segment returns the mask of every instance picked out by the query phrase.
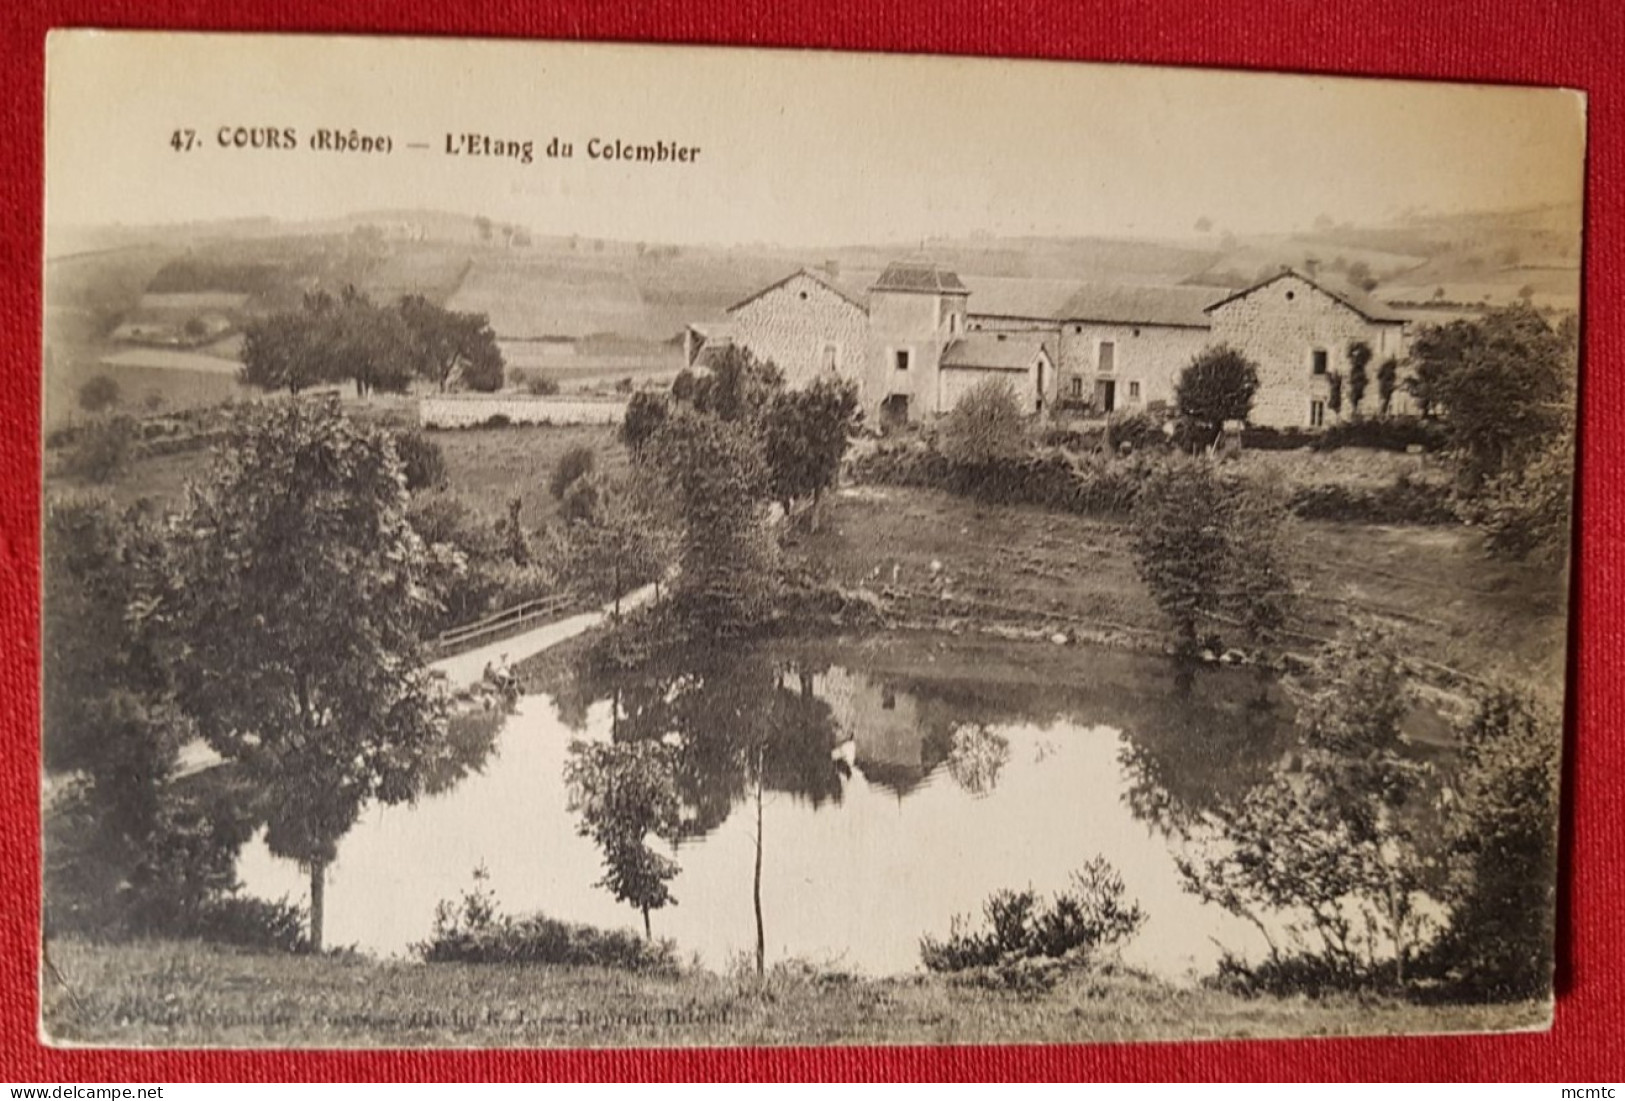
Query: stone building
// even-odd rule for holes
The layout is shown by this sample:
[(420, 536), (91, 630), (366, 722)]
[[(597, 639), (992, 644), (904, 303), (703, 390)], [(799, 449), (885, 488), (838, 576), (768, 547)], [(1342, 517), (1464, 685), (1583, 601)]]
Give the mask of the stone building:
[[(690, 325), (684, 337), (688, 363), (701, 365), (711, 350), (734, 343), (778, 364), (790, 385), (802, 385), (825, 373), (857, 380), (864, 412), (884, 425), (947, 413), (970, 390), (989, 377), (1006, 380), (1033, 414), (1065, 409), (1087, 414), (1135, 412), (1170, 406), (1180, 372), (1208, 347), (1227, 344), (1257, 364), (1261, 381), (1251, 421), (1275, 427), (1322, 427), (1354, 412), (1346, 380), (1338, 403), (1333, 398), (1334, 378), (1348, 379), (1351, 348), (1363, 343), (1371, 352), (1363, 412), (1378, 409), (1377, 369), (1389, 357), (1404, 361), (1406, 320), (1391, 309), (1355, 292), (1329, 288), (1290, 270), (1235, 293), (1205, 287), (1116, 285), (960, 276), (928, 260), (892, 262), (864, 291), (827, 273), (803, 269), (733, 305), (722, 322)], [(1411, 412), (1402, 387), (1393, 396), (1391, 412)]]

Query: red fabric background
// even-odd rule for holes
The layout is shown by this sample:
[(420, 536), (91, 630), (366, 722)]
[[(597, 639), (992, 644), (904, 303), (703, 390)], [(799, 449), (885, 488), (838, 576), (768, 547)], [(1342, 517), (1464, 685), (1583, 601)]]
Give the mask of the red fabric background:
[[(1618, 1081), (1625, 1066), (1625, 970), (1621, 798), (1625, 677), (1609, 675), (1625, 648), (1615, 616), (1625, 614), (1625, 486), (1615, 480), (1625, 449), (1625, 378), (1616, 367), (1625, 346), (1621, 236), (1625, 212), (1625, 5), (1611, 0), (1101, 0), (1088, 4), (962, 0), (661, 2), (445, 4), (444, 0), (61, 0), (24, 0), (0, 17), (4, 29), (0, 225), (0, 364), (5, 416), (0, 417), (0, 709), (0, 961), (0, 1079), (42, 1081), (793, 1078), (1397, 1079)], [(1140, 62), (1564, 85), (1589, 92), (1585, 332), (1579, 531), (1571, 657), (1560, 990), (1555, 1029), (1546, 1035), (1371, 1040), (980, 1048), (888, 1048), (502, 1053), (141, 1053), (50, 1050), (37, 1042), (38, 830), (38, 433), (44, 35), (56, 26), (418, 34), (719, 43)]]

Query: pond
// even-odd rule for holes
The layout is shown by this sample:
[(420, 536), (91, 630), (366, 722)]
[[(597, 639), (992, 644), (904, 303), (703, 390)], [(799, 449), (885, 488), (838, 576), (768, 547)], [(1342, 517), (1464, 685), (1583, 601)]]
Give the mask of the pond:
[[(1149, 919), (1122, 951), (1124, 961), (1175, 981), (1211, 970), (1221, 950), (1262, 951), (1254, 928), (1182, 891), (1175, 862), (1181, 828), (1197, 827), (1203, 810), (1244, 790), (1287, 750), (1291, 714), (1276, 689), (1243, 670), (1208, 669), (1180, 674), (1161, 657), (996, 640), (914, 635), (842, 643), (741, 649), (629, 675), (573, 678), (550, 693), (525, 695), (465, 771), (456, 770), (414, 807), (371, 807), (341, 844), (327, 881), (327, 942), (393, 956), (428, 936), (437, 902), (460, 897), (482, 865), (505, 913), (532, 912), (605, 927), (641, 927), (643, 916), (603, 888), (604, 851), (581, 832), (565, 774), (586, 743), (651, 741), (671, 747), (680, 820), (673, 842), (649, 841), (681, 869), (668, 884), (676, 904), (652, 911), (653, 934), (675, 940), (681, 958), (721, 969), (756, 947), (754, 885), (760, 795), (761, 907), (768, 962), (794, 957), (880, 975), (916, 969), (921, 935), (945, 936), (955, 915), (980, 916), (983, 900), (996, 889), (1030, 887), (1047, 894), (1068, 886), (1069, 874), (1099, 854), (1116, 867)], [(307, 881), (293, 862), (272, 858), (258, 840), (243, 853), (239, 874), (253, 895), (304, 899)]]

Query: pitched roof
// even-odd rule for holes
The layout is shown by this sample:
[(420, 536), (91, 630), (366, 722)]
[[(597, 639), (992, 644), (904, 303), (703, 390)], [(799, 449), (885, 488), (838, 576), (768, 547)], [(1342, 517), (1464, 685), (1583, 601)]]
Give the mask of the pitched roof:
[(1277, 274), (1214, 302), (1205, 309), (1207, 313), (1245, 297), (1284, 278), (1294, 278), (1307, 284), (1346, 306), (1369, 321), (1383, 323), (1404, 323), (1407, 319), (1405, 315), (1353, 288), (1328, 286), (1291, 269), (1284, 269)]
[(898, 260), (888, 265), (870, 290), (876, 291), (967, 294), (967, 288), (956, 273), (931, 261), (921, 260)]
[(943, 368), (967, 368), (991, 370), (1028, 371), (1040, 353), (1049, 354), (1044, 341), (1036, 336), (1014, 334), (970, 333), (955, 339), (946, 346), (939, 361)]
[(973, 315), (1067, 322), (1090, 322), (1208, 328), (1212, 325), (1203, 309), (1221, 292), (1212, 288), (1166, 285), (1121, 285), (1060, 280), (970, 277), (969, 313)]
[(867, 312), (867, 306), (862, 296), (843, 286), (833, 278), (822, 272), (809, 268), (801, 268), (770, 284), (756, 291), (727, 308), (725, 312), (730, 314), (751, 302), (787, 284), (798, 277), (805, 277), (822, 286), (862, 311)]

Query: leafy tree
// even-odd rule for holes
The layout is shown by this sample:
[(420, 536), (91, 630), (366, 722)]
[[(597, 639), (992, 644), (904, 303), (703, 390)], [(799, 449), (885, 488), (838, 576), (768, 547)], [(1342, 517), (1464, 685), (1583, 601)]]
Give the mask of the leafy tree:
[(1350, 365), (1348, 380), (1348, 394), (1351, 411), (1355, 418), (1359, 416), (1361, 403), (1365, 397), (1370, 381), (1368, 371), (1369, 365), (1374, 356), (1373, 350), (1366, 341), (1354, 341), (1349, 345), (1347, 353)]
[(1518, 470), (1542, 450), (1554, 435), (1567, 433), (1572, 422), (1578, 334), (1571, 322), (1556, 329), (1532, 307), (1522, 303), (1486, 313), (1479, 319), (1424, 327), (1412, 343), (1410, 355), (1416, 371), (1411, 387), (1427, 414), (1443, 406), (1463, 488), (1470, 494), (1500, 473)]
[[(691, 375), (687, 399), (697, 412), (710, 414), (724, 421), (754, 421), (783, 388), (783, 374), (772, 361), (759, 361), (748, 348), (730, 344), (712, 360), (708, 372)], [(678, 389), (674, 383), (673, 394), (677, 395)]]
[(444, 454), (439, 445), (421, 430), (414, 429), (397, 432), (394, 440), (398, 456), (401, 460), (406, 487), (409, 492), (442, 486), (446, 480), (446, 470)]
[(593, 471), (596, 464), (596, 453), (590, 445), (578, 444), (567, 449), (557, 462), (549, 482), (549, 494), (556, 500), (562, 499), (567, 489), (579, 479)]
[(446, 732), (446, 697), (426, 666), (416, 631), (425, 611), (432, 558), (407, 521), (407, 496), (394, 444), (385, 431), (352, 422), (331, 402), (293, 402), (270, 407), (252, 406), (235, 420), (205, 484), (193, 491), (182, 519), (175, 629), (183, 645), (176, 672), (180, 700), (214, 750), (235, 763), (268, 812), (266, 843), (273, 854), (297, 860), (311, 871), (310, 946), (321, 950), (325, 873), (341, 839), (370, 800), (390, 804), (412, 801), (423, 787), (425, 767), (439, 755)]
[(132, 450), (135, 432), (134, 422), (126, 416), (114, 416), (87, 424), (81, 430), (73, 448), (66, 459), (66, 470), (69, 474), (99, 484), (111, 482), (122, 473)]
[(1484, 531), (1488, 550), (1498, 557), (1533, 561), (1558, 568), (1565, 565), (1569, 549), (1574, 487), (1574, 440), (1566, 431), (1553, 434), (1542, 451), (1530, 458), (1521, 468), (1502, 472), (1488, 479), (1477, 493), (1465, 498), (1461, 511)]
[(1007, 381), (988, 378), (965, 393), (949, 413), (942, 431), (941, 446), (944, 455), (954, 464), (965, 467), (983, 467), (1020, 457), (1028, 451), (1027, 421), (1015, 391)]
[(765, 524), (765, 495), (769, 477), (759, 441), (749, 426), (690, 411), (671, 417), (651, 441), (652, 460), (677, 516), (679, 573), (673, 587), (673, 597), (692, 628), (705, 635), (738, 633), (756, 624), (770, 612), (777, 565)]
[(636, 587), (661, 576), (670, 553), (665, 528), (648, 491), (639, 492), (635, 485), (607, 485), (597, 476), (587, 475), (572, 484), (571, 494), (591, 484), (590, 504), (567, 506), (565, 514), (571, 518), (566, 533), (565, 577), (579, 589), (614, 600), (614, 619), (619, 622), (622, 596)]
[(650, 835), (675, 843), (681, 827), (681, 808), (676, 784), (677, 749), (660, 741), (647, 740), (615, 743), (572, 742), (565, 776), (570, 791), (569, 809), (581, 816), (577, 833), (593, 839), (604, 852), (605, 876), (597, 885), (608, 889), (617, 900), (627, 902), (643, 914), (646, 938), (652, 940), (650, 912), (676, 902), (667, 884), (681, 871), (677, 862), (649, 848)]
[(1379, 406), (1379, 416), (1386, 417), (1390, 414), (1393, 397), (1398, 388), (1398, 376), (1399, 364), (1397, 358), (1390, 356), (1379, 366), (1377, 375)]
[(560, 391), (560, 385), (556, 379), (544, 375), (532, 377), (526, 381), (526, 389), (533, 396), (543, 397), (557, 395)]
[(1249, 416), (1259, 384), (1256, 366), (1239, 352), (1224, 344), (1207, 349), (1195, 357), (1183, 370), (1175, 388), (1175, 405), (1179, 415), (1204, 431), (1210, 443), (1217, 441), (1227, 421), (1245, 421)]
[(118, 404), (120, 400), (121, 393), (117, 382), (106, 375), (98, 375), (83, 383), (78, 392), (78, 404), (85, 411), (94, 414), (102, 412)]
[(501, 389), (504, 377), (504, 360), (486, 314), (452, 311), (430, 302), (420, 294), (400, 298), (397, 309), (408, 335), (416, 373), (436, 383), (443, 393), (456, 378), (469, 389), (489, 392)]
[(1143, 483), (1132, 514), (1131, 535), (1136, 571), (1174, 627), (1176, 653), (1189, 658), (1201, 649), (1201, 632), (1210, 624), (1225, 622), (1238, 627), (1252, 646), (1266, 648), (1274, 645), (1287, 625), (1293, 606), (1287, 537), (1291, 519), (1285, 495), (1273, 485), (1221, 478), (1211, 462), (1194, 459), (1170, 462), (1153, 470)]
[(1340, 416), (1342, 411), (1345, 379), (1342, 373), (1334, 371), (1327, 374), (1327, 408), (1336, 416)]
[(1525, 692), (1502, 686), (1488, 691), (1479, 700), (1473, 717), (1459, 730), (1463, 767), (1456, 784), (1460, 803), (1449, 821), (1447, 839), (1455, 859), (1448, 891), (1450, 925), (1433, 954), (1440, 970), (1463, 992), (1497, 1001), (1539, 997), (1549, 993), (1554, 960), (1559, 764), (1562, 725), (1559, 709)]
[(849, 380), (820, 378), (805, 388), (777, 393), (763, 412), (761, 428), (769, 479), (768, 493), (781, 503), (787, 516), (795, 498), (813, 497), (815, 531), (818, 497), (834, 484), (856, 422), (858, 400), (856, 384)]
[(267, 390), (288, 389), (291, 394), (318, 385), (351, 381), (361, 396), (373, 391), (402, 392), (409, 386), (414, 358), (410, 335), (398, 310), (377, 307), (367, 296), (348, 286), (337, 299), (326, 292), (307, 294), (300, 309), (276, 313), (251, 323), (244, 329), (243, 382)]
[[(1358, 624), (1319, 653), (1297, 694), (1299, 750), (1235, 805), (1212, 812), (1219, 839), (1201, 844), (1201, 856), (1178, 858), (1187, 890), (1255, 924), (1270, 946), (1270, 966), (1280, 975), (1298, 973), (1335, 986), (1360, 986), (1386, 980), (1402, 987), (1413, 977), (1411, 964), (1433, 923), (1422, 901), (1439, 882), (1439, 865), (1429, 841), (1437, 834), (1437, 778), (1431, 767), (1409, 755), (1400, 728), (1414, 701), (1405, 670), (1387, 635), (1372, 626)], [(1308, 957), (1292, 961), (1283, 956), (1278, 936), (1282, 928)]]
[(638, 391), (628, 401), (627, 408), (620, 431), (622, 441), (635, 457), (641, 456), (645, 446), (666, 420), (670, 413), (670, 404), (665, 396), (653, 391)]

